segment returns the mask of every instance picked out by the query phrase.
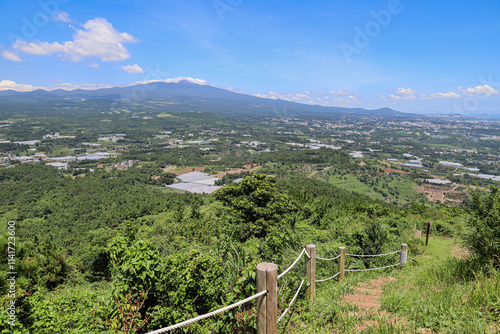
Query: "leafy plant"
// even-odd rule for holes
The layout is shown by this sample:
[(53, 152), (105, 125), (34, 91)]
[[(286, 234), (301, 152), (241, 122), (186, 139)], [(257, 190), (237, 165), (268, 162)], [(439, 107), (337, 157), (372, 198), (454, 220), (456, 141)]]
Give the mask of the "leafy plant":
[(478, 188), (470, 190), (471, 201), (468, 209), (472, 217), (467, 222), (468, 229), (463, 235), (464, 244), (470, 251), (473, 255), (485, 262), (492, 262), (495, 266), (500, 267), (500, 187), (496, 185), (490, 188), (491, 192), (485, 193)]
[(269, 177), (263, 174), (254, 174), (253, 176), (244, 178), (240, 183), (233, 183), (219, 190), (216, 194), (216, 199), (221, 200), (226, 208), (229, 223), (237, 237), (243, 241), (253, 236), (260, 237), (265, 237), (274, 225), (280, 224), (286, 215), (297, 211), (297, 206), (288, 195), (278, 193), (276, 187), (277, 179), (274, 177)]

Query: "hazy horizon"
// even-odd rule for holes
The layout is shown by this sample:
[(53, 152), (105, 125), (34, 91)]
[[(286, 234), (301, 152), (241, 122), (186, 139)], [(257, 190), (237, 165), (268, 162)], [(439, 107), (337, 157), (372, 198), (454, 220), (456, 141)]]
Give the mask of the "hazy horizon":
[(3, 25), (0, 29), (0, 90), (30, 91), (37, 88), (124, 85), (151, 80), (169, 80), (180, 77), (192, 77), (215, 86), (251, 95), (328, 106), (373, 109), (388, 107), (402, 112), (477, 115), (500, 115), (500, 76), (497, 56), (500, 46), (491, 42), (500, 38), (500, 28), (496, 15), (500, 10), (500, 3), (490, 0), (458, 4), (454, 2), (424, 3), (407, 0), (345, 1), (319, 1), (313, 5), (297, 1), (236, 1), (218, 0), (207, 2), (150, 1), (146, 3), (130, 0), (103, 3), (92, 0), (84, 3), (66, 0), (45, 0), (37, 2), (22, 0), (0, 4)]

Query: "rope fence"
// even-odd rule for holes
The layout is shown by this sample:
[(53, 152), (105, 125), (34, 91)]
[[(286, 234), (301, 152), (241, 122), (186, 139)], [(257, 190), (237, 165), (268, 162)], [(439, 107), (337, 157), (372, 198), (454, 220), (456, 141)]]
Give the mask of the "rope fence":
[(304, 247), (305, 253), (305, 255), (308, 256), (306, 257), (310, 259), (311, 257), (305, 248)]
[(255, 294), (252, 296), (240, 301), (212, 312), (199, 316), (177, 324), (161, 329), (150, 332), (147, 334), (156, 334), (165, 333), (191, 324), (210, 317), (227, 311), (237, 307), (253, 300), (257, 298), (266, 294), (267, 290)]
[(304, 248), (297, 258), (292, 264), (292, 265), (279, 275), (276, 277), (279, 279), (281, 278), (289, 272), (296, 264), (300, 259), (305, 252), (306, 252), (305, 248)]
[(330, 261), (335, 260), (339, 258), (340, 258), (341, 255), (338, 255), (338, 256), (331, 258), (324, 258), (316, 257), (316, 259), (326, 261)]
[[(339, 281), (343, 281), (345, 272), (358, 272), (387, 269), (393, 267), (406, 265), (407, 261), (407, 245), (402, 243), (401, 250), (383, 254), (365, 255), (351, 254), (345, 253), (345, 247), (339, 247), (339, 255), (332, 258), (322, 258), (316, 256), (316, 245), (308, 244), (300, 253), (293, 263), (284, 271), (278, 275), (277, 272), (278, 266), (272, 263), (261, 263), (257, 265), (257, 274), (256, 283), (258, 292), (252, 296), (230, 305), (211, 312), (168, 327), (149, 332), (148, 334), (156, 334), (165, 333), (177, 329), (230, 310), (258, 298), (256, 311), (257, 317), (257, 334), (277, 334), (277, 326), (294, 304), (303, 287), (305, 282), (307, 283), (307, 298), (312, 301), (315, 299), (315, 283), (323, 282), (331, 280), (337, 277)], [(277, 319), (277, 302), (278, 290), (277, 288), (278, 280), (284, 276), (297, 264), (305, 253), (306, 278), (301, 281), (300, 285), (291, 301), (280, 317)], [(362, 269), (345, 269), (345, 256), (358, 257), (374, 257), (390, 255), (400, 253), (399, 263), (382, 267)], [(338, 260), (338, 272), (334, 275), (325, 279), (316, 280), (316, 260), (329, 261)]]
[(321, 282), (327, 281), (332, 279), (338, 276), (339, 274), (340, 276), (340, 272), (337, 273), (333, 276), (325, 279), (319, 280), (315, 280), (316, 283)]
[(301, 290), (302, 287), (305, 280), (303, 279), (291, 302), (289, 303), (288, 307), (279, 318), (277, 321), (277, 324), (279, 324), (282, 319), (286, 314), (294, 303), (298, 295)]

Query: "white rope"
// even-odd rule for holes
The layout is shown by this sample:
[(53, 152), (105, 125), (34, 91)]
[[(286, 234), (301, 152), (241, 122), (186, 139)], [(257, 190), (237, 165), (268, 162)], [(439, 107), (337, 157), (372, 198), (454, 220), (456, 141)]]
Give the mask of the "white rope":
[(218, 314), (229, 310), (237, 307), (259, 297), (266, 294), (269, 291), (265, 290), (250, 297), (240, 301), (233, 304), (217, 310), (188, 320), (168, 327), (150, 332), (147, 334), (156, 334), (165, 333), (170, 331), (193, 323), (204, 319)]
[(374, 257), (390, 255), (393, 254), (402, 252), (400, 250), (392, 252), (383, 254), (369, 255), (365, 255), (349, 254), (344, 254), (347, 256), (364, 257)]
[(354, 272), (369, 271), (373, 270), (384, 269), (401, 265), (401, 263), (398, 263), (398, 264), (386, 266), (384, 267), (373, 268), (367, 269), (360, 269), (354, 270), (356, 269), (349, 270), (345, 270), (345, 272)]
[(320, 280), (317, 280), (315, 281), (316, 283), (321, 282), (327, 281), (336, 277), (341, 273), (339, 272), (333, 276), (332, 277)]
[(294, 303), (298, 295), (301, 290), (303, 284), (305, 280), (303, 279), (298, 289), (291, 302), (290, 302), (288, 307), (279, 318), (277, 321), (278, 325), (282, 319), (286, 314), (290, 308)]
[(316, 257), (316, 259), (320, 260), (329, 261), (334, 260), (340, 258), (341, 255), (338, 255), (338, 256), (331, 258), (324, 258)]
[(297, 258), (288, 269), (287, 268), (284, 272), (277, 276), (277, 279), (279, 279), (283, 277), (287, 272), (293, 268), (302, 256), (304, 252), (306, 252), (305, 248), (304, 248)]
[(306, 249), (304, 247), (305, 255), (309, 258), (310, 258), (312, 257), (308, 254)]

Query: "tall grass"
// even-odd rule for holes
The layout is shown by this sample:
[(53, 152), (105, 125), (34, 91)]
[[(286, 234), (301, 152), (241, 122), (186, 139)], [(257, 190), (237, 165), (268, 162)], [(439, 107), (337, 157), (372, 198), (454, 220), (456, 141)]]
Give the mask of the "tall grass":
[(433, 245), (425, 255), (418, 259), (420, 266), (406, 268), (400, 275), (399, 280), (386, 287), (386, 292), (382, 300), (382, 306), (389, 311), (408, 318), (413, 325), (414, 332), (419, 328), (430, 328), (433, 332), (444, 333), (498, 333), (500, 329), (499, 321), (500, 311), (500, 272), (492, 267), (482, 265), (471, 259), (459, 259), (451, 257), (443, 250), (449, 246), (449, 241), (437, 238), (432, 240)]

